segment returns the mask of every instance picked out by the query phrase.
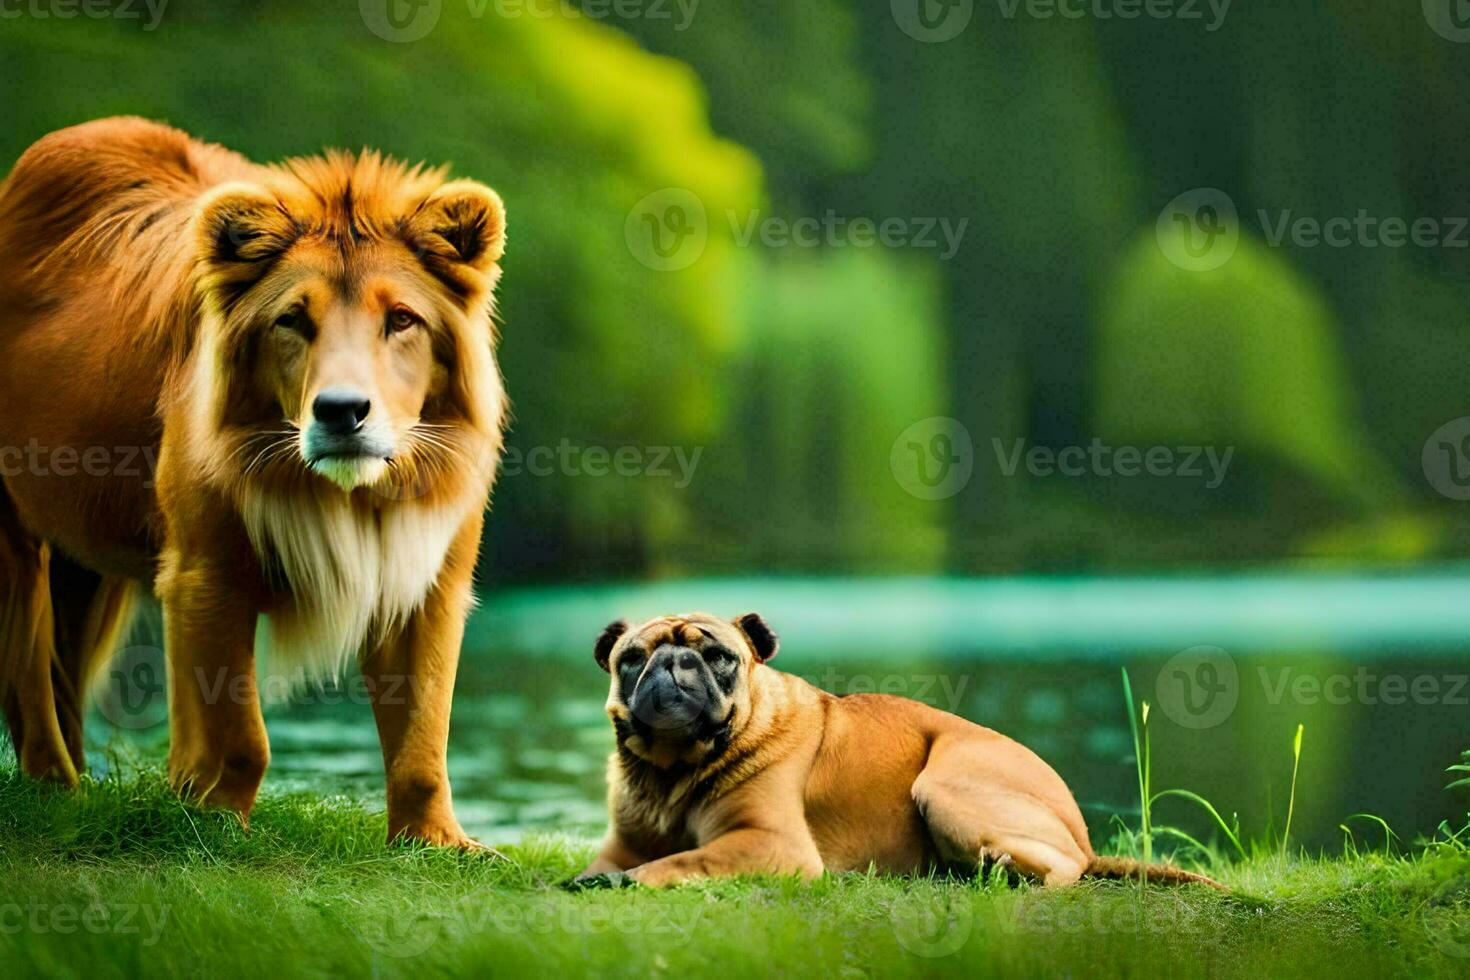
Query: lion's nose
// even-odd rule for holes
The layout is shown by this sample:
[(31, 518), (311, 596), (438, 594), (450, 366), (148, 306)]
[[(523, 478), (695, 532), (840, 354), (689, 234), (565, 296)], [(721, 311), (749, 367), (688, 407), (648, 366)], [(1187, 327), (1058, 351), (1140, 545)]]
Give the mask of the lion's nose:
[(315, 422), (332, 434), (341, 435), (351, 434), (361, 428), (370, 411), (370, 400), (351, 388), (335, 387), (323, 390), (313, 401), (312, 412)]

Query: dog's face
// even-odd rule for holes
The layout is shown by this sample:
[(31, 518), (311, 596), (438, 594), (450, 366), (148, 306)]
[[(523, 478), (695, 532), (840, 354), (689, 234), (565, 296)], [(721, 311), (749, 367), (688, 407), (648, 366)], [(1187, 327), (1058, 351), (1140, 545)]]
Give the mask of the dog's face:
[(698, 613), (656, 618), (635, 628), (620, 620), (609, 625), (598, 639), (594, 651), (598, 664), (612, 676), (607, 708), (622, 748), (664, 769), (676, 763), (699, 763), (717, 755), (739, 734), (751, 715), (751, 675), (777, 652), (777, 637), (758, 614), (751, 613), (732, 621)]
[(447, 431), (474, 411), (463, 396), (492, 341), (488, 302), (502, 248), (504, 217), (499, 198), (487, 188), (469, 181), (448, 182), (372, 158), (330, 158), (298, 162), (279, 186), (232, 185), (219, 190), (204, 204), (199, 222), (207, 285), (221, 326), (231, 407), (240, 425), (273, 421), (281, 452), (242, 454), (242, 461), (294, 462), (347, 489), (379, 482), (393, 464), (444, 449)]

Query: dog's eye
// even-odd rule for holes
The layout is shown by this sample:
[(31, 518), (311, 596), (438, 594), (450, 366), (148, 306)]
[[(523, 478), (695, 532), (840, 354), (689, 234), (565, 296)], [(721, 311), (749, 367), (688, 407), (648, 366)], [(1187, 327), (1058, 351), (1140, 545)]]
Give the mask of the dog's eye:
[(621, 659), (619, 666), (619, 670), (641, 669), (644, 659), (641, 655), (634, 654), (630, 654)]
[(287, 330), (298, 331), (301, 327), (301, 317), (299, 309), (293, 309), (278, 316), (272, 325), (278, 328)]
[(396, 306), (390, 311), (388, 319), (388, 330), (390, 334), (401, 333), (419, 325), (423, 322), (421, 318), (411, 310), (402, 306)]
[(716, 648), (706, 653), (706, 661), (715, 671), (727, 672), (735, 668), (739, 662), (739, 658), (731, 651), (721, 648)]

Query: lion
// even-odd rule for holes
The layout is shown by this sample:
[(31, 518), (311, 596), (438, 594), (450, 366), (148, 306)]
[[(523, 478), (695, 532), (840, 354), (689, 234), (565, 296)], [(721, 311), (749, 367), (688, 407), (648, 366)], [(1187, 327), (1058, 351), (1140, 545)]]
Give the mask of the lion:
[(336, 152), (264, 166), (160, 124), (132, 117), (95, 121), (49, 134), (24, 152), (0, 190), (0, 696), (19, 764), (28, 775), (75, 786), (85, 767), (81, 734), (86, 690), (126, 629), (137, 596), (151, 588), (162, 605), (170, 719), (169, 780), (187, 800), (236, 811), (246, 823), (271, 756), (256, 685), (257, 625), (280, 661), (305, 679), (330, 675), (357, 657), (372, 702), (385, 764), (389, 838), (475, 848), (454, 815), (445, 761), (451, 700), (483, 523), (508, 408), (497, 361), (494, 298), (505, 241), (505, 207), (488, 186), (371, 153)]

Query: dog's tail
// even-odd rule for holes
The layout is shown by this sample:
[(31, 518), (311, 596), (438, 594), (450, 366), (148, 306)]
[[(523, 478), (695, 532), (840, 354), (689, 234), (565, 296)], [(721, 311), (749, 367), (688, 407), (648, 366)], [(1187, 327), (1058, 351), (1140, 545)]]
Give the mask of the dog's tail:
[(1206, 876), (1169, 865), (1156, 863), (1146, 865), (1141, 861), (1131, 858), (1115, 856), (1095, 856), (1084, 872), (1084, 877), (1108, 879), (1138, 879), (1153, 883), (1172, 885), (1201, 884), (1223, 891), (1229, 891), (1224, 885)]

